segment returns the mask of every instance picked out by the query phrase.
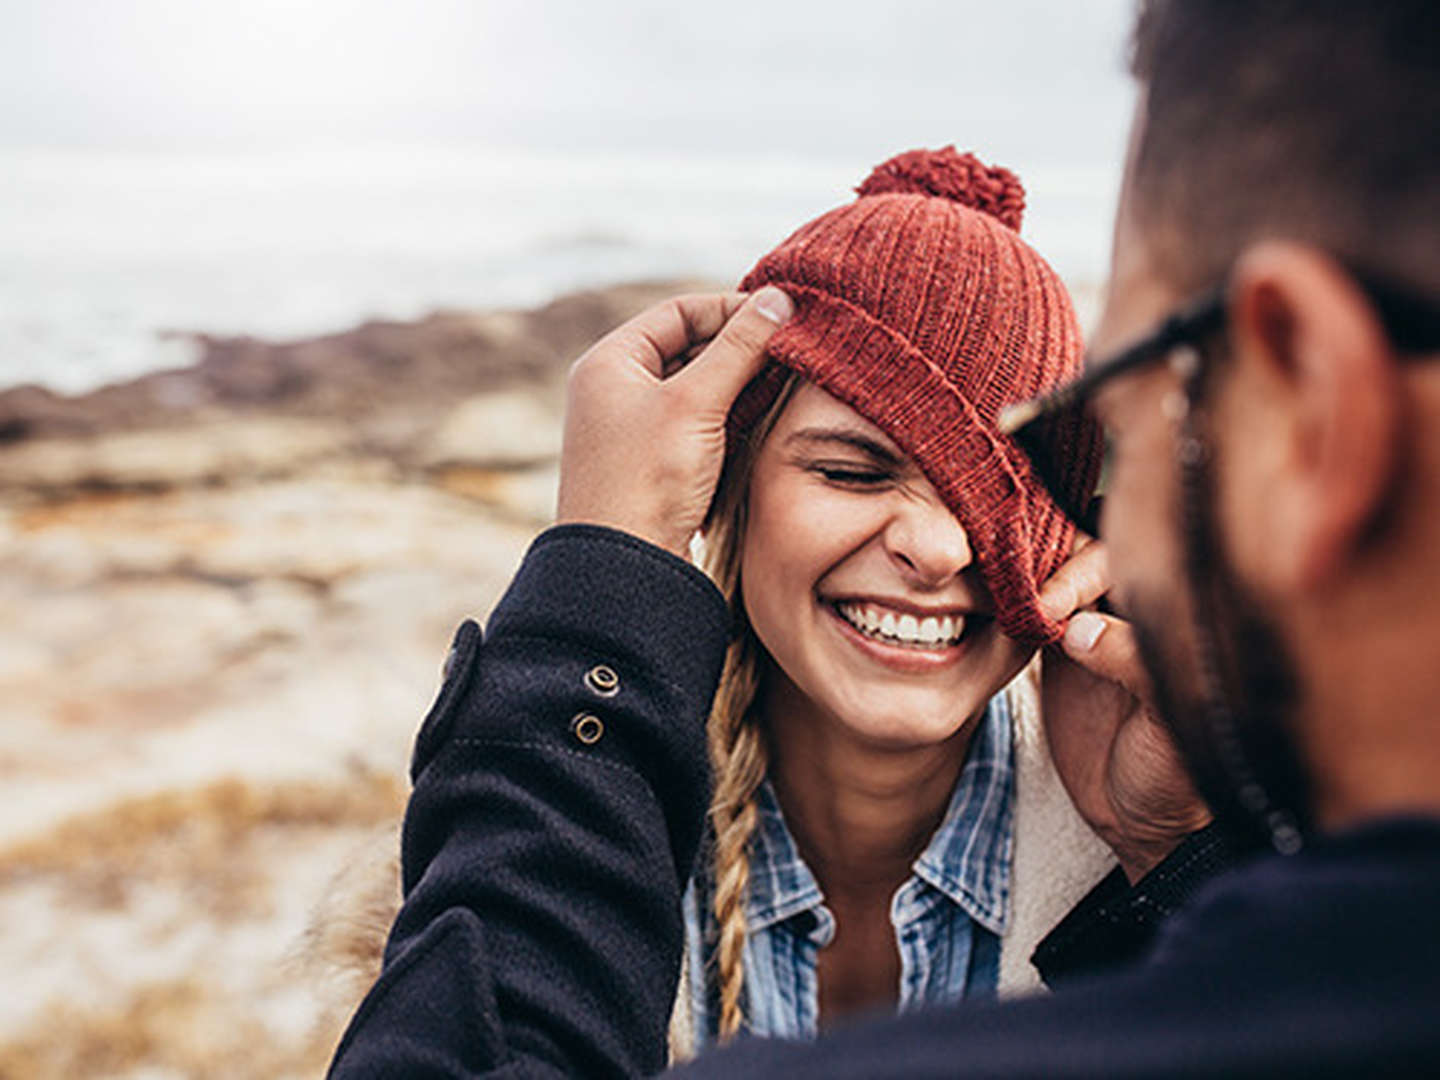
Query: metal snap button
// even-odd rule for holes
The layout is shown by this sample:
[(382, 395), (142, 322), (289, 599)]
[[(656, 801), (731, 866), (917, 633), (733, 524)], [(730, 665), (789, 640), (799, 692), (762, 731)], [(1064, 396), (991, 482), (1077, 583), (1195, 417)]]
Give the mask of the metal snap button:
[(604, 725), (600, 718), (591, 713), (582, 712), (576, 715), (571, 722), (571, 731), (580, 742), (585, 745), (592, 745), (599, 741), (604, 732)]
[(584, 682), (589, 689), (596, 694), (603, 697), (610, 697), (615, 695), (619, 688), (619, 677), (613, 668), (602, 664), (591, 668), (584, 676)]

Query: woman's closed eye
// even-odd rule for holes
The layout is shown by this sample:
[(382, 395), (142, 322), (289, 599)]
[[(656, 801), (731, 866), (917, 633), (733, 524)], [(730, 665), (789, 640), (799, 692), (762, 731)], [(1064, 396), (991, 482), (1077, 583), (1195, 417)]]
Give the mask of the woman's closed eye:
[(810, 471), (820, 476), (828, 483), (838, 486), (855, 489), (877, 489), (893, 483), (896, 478), (892, 470), (871, 465), (852, 462), (814, 462), (806, 466)]

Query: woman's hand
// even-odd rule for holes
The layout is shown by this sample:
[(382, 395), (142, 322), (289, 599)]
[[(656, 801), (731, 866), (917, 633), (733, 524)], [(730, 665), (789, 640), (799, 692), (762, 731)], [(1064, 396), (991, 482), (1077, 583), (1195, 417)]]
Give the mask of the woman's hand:
[[(610, 333), (576, 362), (569, 377), (556, 522), (600, 524), (625, 531), (688, 559), (689, 542), (702, 523), (717, 484), (724, 457), (727, 415), (737, 395), (762, 367), (768, 340), (794, 314), (790, 299), (778, 289), (769, 286), (750, 296), (731, 294), (682, 297), (651, 308)], [(671, 373), (692, 350), (709, 342), (693, 361)]]
[(1206, 825), (1212, 816), (1193, 788), (1170, 738), (1154, 708), (1152, 687), (1139, 655), (1133, 628), (1124, 620), (1092, 610), (1110, 585), (1103, 544), (1088, 540), (1046, 584), (1040, 595), (1041, 606), (1055, 619), (1069, 622), (1062, 643), (1046, 650), (1042, 663), (1042, 705), (1048, 739), (1057, 770), (1081, 816), (1110, 845), (1132, 884), (1163, 860), (1186, 835)]

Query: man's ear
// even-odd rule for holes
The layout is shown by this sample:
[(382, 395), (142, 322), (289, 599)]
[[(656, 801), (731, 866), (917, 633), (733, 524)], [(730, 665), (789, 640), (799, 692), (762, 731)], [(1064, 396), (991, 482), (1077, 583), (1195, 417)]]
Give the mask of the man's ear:
[[(1230, 281), (1229, 322), (1237, 391), (1253, 400), (1232, 402), (1249, 421), (1245, 439), (1257, 448), (1260, 479), (1269, 490), (1253, 490), (1246, 502), (1262, 528), (1251, 532), (1249, 570), (1269, 586), (1285, 590), (1320, 588), (1347, 562), (1383, 509), (1397, 461), (1401, 411), (1400, 382), (1394, 353), (1372, 306), (1353, 279), (1334, 259), (1313, 247), (1268, 240), (1250, 247), (1236, 262)], [(1243, 473), (1247, 463), (1238, 459), (1234, 468)]]

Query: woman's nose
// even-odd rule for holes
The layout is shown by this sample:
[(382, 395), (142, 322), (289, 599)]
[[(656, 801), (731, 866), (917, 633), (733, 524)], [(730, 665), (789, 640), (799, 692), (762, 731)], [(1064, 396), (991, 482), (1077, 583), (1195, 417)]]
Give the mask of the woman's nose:
[(907, 575), (923, 587), (937, 587), (946, 584), (972, 564), (974, 556), (966, 532), (954, 515), (938, 501), (926, 500), (901, 509), (889, 523), (884, 537), (888, 553)]

